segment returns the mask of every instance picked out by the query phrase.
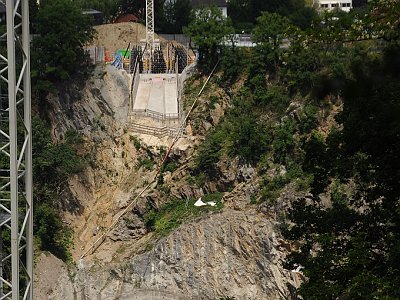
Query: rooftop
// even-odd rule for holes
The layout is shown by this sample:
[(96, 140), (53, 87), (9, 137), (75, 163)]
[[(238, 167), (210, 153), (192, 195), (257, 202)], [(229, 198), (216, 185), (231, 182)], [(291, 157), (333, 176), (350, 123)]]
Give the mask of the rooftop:
[(83, 12), (81, 13), (86, 14), (92, 15), (97, 14), (103, 14), (102, 12), (94, 9), (85, 9), (81, 11)]

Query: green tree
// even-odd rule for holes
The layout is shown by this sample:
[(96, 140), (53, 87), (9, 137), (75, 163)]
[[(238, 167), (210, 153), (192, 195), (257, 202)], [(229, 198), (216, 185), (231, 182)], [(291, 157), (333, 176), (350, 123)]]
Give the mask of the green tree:
[(257, 43), (256, 51), (260, 53), (266, 62), (267, 66), (271, 69), (271, 71), (276, 72), (278, 68), (278, 65), (281, 59), (281, 55), (283, 51), (283, 41), (287, 35), (290, 24), (287, 18), (275, 13), (263, 12), (261, 16), (257, 20), (257, 25), (253, 32), (253, 39), (255, 43)]
[(223, 46), (224, 41), (229, 40), (229, 36), (233, 34), (234, 32), (230, 19), (223, 17), (221, 10), (216, 7), (210, 7), (197, 10), (194, 13), (193, 19), (188, 26), (183, 29), (184, 33), (191, 37), (193, 41), (198, 48), (199, 52), (199, 63), (201, 67), (208, 69), (214, 65), (217, 62), (219, 54)]
[[(331, 133), (325, 142), (317, 137), (310, 139), (307, 149), (305, 169), (312, 172), (314, 176), (313, 186), (318, 190), (326, 190), (329, 182), (326, 171), (331, 179), (336, 178), (335, 184), (331, 184), (331, 205), (327, 207), (320, 204), (317, 196), (307, 201), (303, 199), (296, 202), (290, 212), (290, 220), (296, 224), (286, 233), (289, 238), (303, 241), (301, 248), (291, 256), (290, 263), (296, 263), (303, 266), (307, 281), (300, 287), (300, 294), (306, 299), (398, 299), (400, 295), (397, 283), (400, 279), (400, 188), (398, 184), (400, 180), (400, 141), (400, 122), (398, 118), (400, 111), (400, 44), (398, 40), (391, 40), (385, 47), (383, 53), (376, 51), (372, 55), (360, 57), (355, 56), (351, 65), (352, 74), (345, 82), (342, 89), (343, 111), (336, 117), (341, 129)], [(353, 188), (343, 185), (350, 182)], [(328, 159), (332, 161), (327, 164), (323, 162)]]
[(84, 73), (87, 67), (83, 46), (93, 38), (94, 31), (91, 25), (90, 18), (82, 14), (78, 6), (73, 2), (65, 0), (42, 1), (36, 20), (36, 29), (37, 37), (33, 40), (32, 53), (32, 60), (33, 64), (32, 75), (36, 90), (47, 92), (54, 87), (54, 83), (68, 79), (75, 75)]
[(38, 238), (40, 248), (51, 252), (61, 259), (66, 260), (69, 258), (69, 246), (70, 234), (68, 229), (63, 225), (59, 210), (63, 202), (61, 191), (65, 189), (64, 185), (69, 176), (82, 170), (83, 163), (75, 148), (81, 142), (81, 138), (73, 131), (68, 131), (63, 142), (56, 144), (52, 141), (50, 131), (46, 123), (35, 116), (32, 120), (32, 128), (33, 136), (32, 143), (33, 155), (34, 201), (35, 205), (34, 216), (34, 221), (35, 233)]
[(105, 22), (111, 22), (118, 16), (118, 12), (119, 0), (74, 0), (75, 3), (82, 9), (95, 9), (101, 11), (103, 14), (103, 18)]
[(289, 18), (292, 23), (304, 29), (310, 27), (312, 21), (316, 16), (316, 12), (311, 7), (307, 7), (304, 0), (271, 0), (267, 1), (263, 0), (232, 0), (228, 2), (228, 8), (229, 14), (234, 21), (235, 28), (245, 31), (253, 27), (258, 17), (262, 15), (263, 12), (276, 13)]
[(172, 0), (170, 1), (166, 1), (164, 5), (164, 21), (159, 28), (164, 32), (171, 33), (182, 33), (182, 29), (190, 23), (191, 12), (192, 10), (191, 2), (188, 0)]

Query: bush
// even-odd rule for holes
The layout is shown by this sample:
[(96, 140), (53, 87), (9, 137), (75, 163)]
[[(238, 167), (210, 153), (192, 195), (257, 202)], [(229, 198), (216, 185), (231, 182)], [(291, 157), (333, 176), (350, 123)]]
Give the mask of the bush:
[(62, 189), (68, 176), (82, 170), (84, 163), (77, 153), (76, 146), (82, 143), (82, 138), (77, 132), (70, 130), (65, 133), (64, 143), (55, 144), (51, 138), (50, 130), (46, 123), (39, 119), (34, 117), (32, 120), (32, 128), (33, 136), (32, 140), (33, 150), (33, 191), (35, 205), (34, 216), (34, 221), (35, 233), (39, 240), (40, 248), (51, 252), (58, 257), (64, 260), (70, 259), (69, 249), (71, 241), (71, 235), (69, 229), (64, 227), (59, 213), (58, 208), (62, 202), (61, 195), (57, 191)]
[(202, 198), (204, 202), (214, 201), (217, 205), (215, 206), (205, 206), (199, 207), (193, 206), (197, 199), (190, 199), (186, 200), (182, 199), (175, 199), (161, 207), (158, 211), (153, 209), (146, 213), (144, 217), (147, 228), (153, 231), (160, 237), (165, 236), (184, 222), (199, 216), (205, 213), (215, 211), (219, 211), (223, 206), (221, 201), (223, 194), (218, 192), (217, 193), (205, 195)]
[(293, 136), (295, 132), (296, 126), (296, 122), (292, 119), (287, 119), (276, 127), (274, 131), (274, 138), (272, 144), (272, 148), (274, 152), (274, 159), (276, 163), (288, 163), (289, 156), (292, 154), (295, 148), (295, 140)]
[(149, 170), (149, 171), (153, 169), (155, 163), (151, 159), (145, 158), (139, 158), (138, 162), (136, 164), (136, 170), (138, 170), (142, 167), (143, 167), (147, 170)]
[(225, 137), (224, 130), (221, 128), (217, 128), (208, 134), (205, 141), (199, 146), (195, 160), (195, 173), (205, 173), (208, 177), (212, 178), (217, 175), (215, 167), (216, 164), (219, 160), (222, 153), (222, 148)]
[(229, 146), (228, 153), (232, 156), (238, 156), (245, 161), (253, 164), (257, 163), (262, 155), (269, 150), (269, 146), (271, 139), (264, 126), (255, 115), (249, 113), (246, 115), (241, 115), (237, 117), (231, 117), (229, 124), (229, 134), (227, 137), (229, 140)]

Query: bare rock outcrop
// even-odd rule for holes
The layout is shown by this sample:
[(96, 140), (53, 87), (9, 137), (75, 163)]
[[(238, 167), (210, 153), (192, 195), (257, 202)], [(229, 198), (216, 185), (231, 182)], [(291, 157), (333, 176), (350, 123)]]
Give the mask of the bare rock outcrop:
[(174, 291), (179, 291), (191, 299), (216, 299), (222, 296), (233, 296), (239, 299), (288, 299), (292, 297), (290, 288), (298, 285), (298, 278), (296, 274), (284, 270), (282, 266), (282, 260), (285, 254), (280, 247), (273, 223), (254, 210), (243, 212), (228, 210), (219, 214), (215, 214), (198, 222), (185, 225), (157, 244), (153, 250), (145, 254), (133, 258), (129, 267), (132, 273), (130, 277), (132, 281), (141, 283), (141, 287), (164, 289)]
[[(82, 261), (78, 264), (79, 268), (75, 277), (72, 290), (60, 289), (53, 290), (52, 299), (117, 299), (157, 299), (156, 294), (162, 299), (217, 299), (228, 296), (243, 300), (276, 299), (295, 299), (294, 288), (299, 285), (301, 279), (300, 274), (286, 270), (282, 266), (282, 261), (287, 252), (287, 248), (277, 234), (273, 223), (267, 219), (265, 215), (254, 210), (242, 211), (226, 210), (221, 213), (213, 214), (200, 220), (182, 226), (156, 244), (152, 250), (117, 265), (102, 266)], [(153, 294), (155, 298), (145, 298)], [(137, 298), (140, 293), (143, 297)]]

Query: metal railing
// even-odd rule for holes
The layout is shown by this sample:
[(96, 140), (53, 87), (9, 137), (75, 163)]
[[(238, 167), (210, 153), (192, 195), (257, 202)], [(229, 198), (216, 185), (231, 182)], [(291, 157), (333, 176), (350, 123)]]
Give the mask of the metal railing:
[[(135, 132), (140, 133), (152, 135), (160, 137), (168, 136), (172, 137), (177, 135), (180, 129), (178, 128), (173, 128), (164, 126), (162, 127), (156, 127), (139, 124), (135, 123), (131, 123), (131, 127)], [(182, 132), (182, 135), (185, 135), (185, 132)]]
[(181, 119), (181, 117), (179, 113), (162, 113), (148, 109), (134, 109), (131, 114), (133, 116), (140, 116), (149, 117), (157, 121), (173, 121)]

